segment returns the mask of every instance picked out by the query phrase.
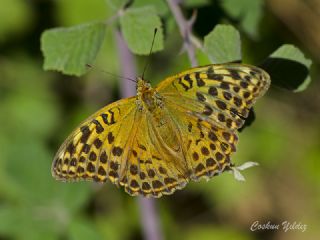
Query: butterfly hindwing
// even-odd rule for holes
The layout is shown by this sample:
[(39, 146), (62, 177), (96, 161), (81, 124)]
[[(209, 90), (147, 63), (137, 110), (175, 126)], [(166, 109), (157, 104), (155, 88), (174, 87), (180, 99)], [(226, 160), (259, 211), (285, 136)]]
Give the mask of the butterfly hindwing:
[(194, 68), (168, 78), (164, 81), (160, 83), (157, 89), (161, 95), (165, 98), (165, 106), (167, 107), (177, 126), (180, 130), (185, 148), (185, 160), (192, 166), (190, 178), (196, 180), (200, 177), (211, 177), (231, 167), (230, 156), (235, 151), (238, 138), (236, 130), (244, 124), (245, 119), (248, 115), (250, 109), (258, 98), (264, 94), (270, 85), (270, 78), (268, 74), (261, 69), (253, 66), (240, 64), (217, 64)]
[(178, 107), (170, 108), (169, 106), (169, 110), (181, 133), (182, 145), (184, 152), (184, 158), (180, 161), (186, 161), (189, 167), (187, 173), (188, 178), (196, 181), (203, 177), (207, 179), (221, 173), (226, 170), (231, 166), (230, 157), (231, 154), (236, 151), (237, 137), (236, 133), (227, 129), (224, 129), (214, 125), (195, 116), (191, 115), (182, 108), (176, 108)]
[(120, 184), (124, 186), (126, 191), (127, 192), (132, 195), (140, 194), (146, 196), (159, 197), (165, 194), (170, 194), (176, 190), (183, 188), (188, 180), (181, 170), (175, 163), (173, 156), (165, 152), (163, 147), (157, 138), (151, 117), (146, 114), (141, 114), (141, 118), (134, 134), (131, 139), (131, 153), (128, 157), (127, 171), (125, 172), (125, 176), (123, 180)]

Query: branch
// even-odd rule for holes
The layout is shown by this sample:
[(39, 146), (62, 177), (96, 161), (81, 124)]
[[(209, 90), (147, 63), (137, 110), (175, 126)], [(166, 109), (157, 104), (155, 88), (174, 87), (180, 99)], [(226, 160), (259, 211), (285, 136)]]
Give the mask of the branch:
[[(141, 219), (141, 223), (144, 236), (144, 239), (149, 240), (159, 240), (163, 239), (159, 228), (158, 215), (155, 207), (155, 203), (154, 199), (150, 199), (139, 197), (138, 199), (138, 203), (140, 207)], [(132, 78), (133, 76), (137, 76), (135, 63), (135, 59), (129, 50), (121, 35), (120, 31), (117, 31), (116, 34), (118, 51), (120, 56), (120, 65), (122, 70), (122, 74), (124, 77), (128, 77)], [(123, 78), (121, 78), (121, 93), (122, 97), (128, 97), (136, 94), (135, 85)]]
[(179, 0), (167, 0), (167, 2), (172, 13), (178, 25), (180, 33), (184, 41), (184, 46), (188, 54), (189, 59), (192, 66), (194, 67), (198, 65), (197, 60), (195, 54), (195, 48), (192, 42), (192, 37), (193, 39), (192, 32), (192, 27), (194, 22), (196, 18), (196, 12), (194, 12), (194, 13), (189, 21), (184, 18), (183, 14), (179, 5)]
[[(136, 66), (135, 61), (133, 56), (129, 50), (120, 32), (121, 31), (116, 31), (116, 35), (117, 45), (120, 61), (120, 64), (122, 71), (121, 75), (124, 77), (131, 78), (135, 78), (136, 75), (137, 77)], [(124, 78), (120, 79), (121, 94), (122, 98), (126, 98), (132, 96), (136, 94), (136, 91), (134, 83), (128, 81)]]
[(145, 239), (150, 240), (159, 240), (163, 239), (161, 232), (160, 232), (158, 219), (159, 219), (155, 206), (155, 199), (150, 199), (142, 197), (139, 197), (138, 200), (140, 206), (141, 218), (142, 223), (144, 232)]

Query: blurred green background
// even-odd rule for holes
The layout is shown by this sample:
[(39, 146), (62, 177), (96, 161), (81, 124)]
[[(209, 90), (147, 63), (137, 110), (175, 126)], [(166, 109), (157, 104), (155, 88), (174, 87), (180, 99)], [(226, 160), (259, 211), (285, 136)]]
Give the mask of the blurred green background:
[[(320, 29), (320, 0), (270, 0), (262, 1), (242, 0), (236, 9), (233, 0), (223, 1), (185, 1), (184, 12), (189, 17), (194, 9), (198, 8), (198, 17), (194, 27), (194, 34), (200, 38), (207, 34), (218, 23), (232, 23), (241, 31), (246, 62), (257, 63), (284, 43), (293, 43), (314, 60), (312, 84), (303, 92), (297, 93), (274, 87), (255, 105), (256, 121), (241, 133), (237, 152), (232, 161), (239, 164), (248, 161), (259, 162), (260, 166), (245, 171), (246, 183), (236, 182), (231, 174), (224, 174), (207, 182), (191, 183), (183, 190), (156, 200), (163, 238), (171, 239), (316, 239), (320, 237), (320, 97), (319, 93)], [(68, 0), (46, 1), (0, 0), (0, 217), (0, 239), (139, 239), (143, 237), (137, 199), (129, 196), (112, 184), (98, 185), (85, 182), (69, 184), (57, 182), (51, 177), (50, 167), (53, 156), (61, 143), (82, 120), (101, 107), (119, 98), (119, 81), (98, 70), (92, 70), (81, 78), (72, 77), (53, 72), (42, 71), (43, 58), (40, 49), (40, 35), (46, 29), (59, 26), (70, 26), (88, 21), (108, 19), (112, 12), (104, 0)], [(165, 50), (153, 55), (147, 76), (154, 85), (166, 76), (179, 72), (190, 66), (186, 54), (180, 54), (181, 40), (178, 31), (169, 31), (175, 28), (174, 20), (165, 9), (161, 16), (170, 33), (165, 36)], [(104, 45), (94, 66), (112, 73), (119, 73), (121, 67), (115, 42), (114, 29), (108, 27)], [(251, 231), (250, 226), (256, 221), (281, 225), (284, 220), (308, 225), (306, 231), (296, 230), (261, 230)], [(140, 74), (145, 61), (145, 57), (136, 57)], [(245, 12), (248, 6), (250, 15)], [(159, 0), (156, 4), (164, 4)]]

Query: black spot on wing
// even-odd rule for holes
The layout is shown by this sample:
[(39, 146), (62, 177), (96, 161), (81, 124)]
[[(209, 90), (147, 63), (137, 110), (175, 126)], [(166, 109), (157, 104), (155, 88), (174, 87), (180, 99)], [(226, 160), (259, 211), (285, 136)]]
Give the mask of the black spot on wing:
[(183, 87), (185, 91), (187, 91), (191, 88), (185, 84), (180, 77), (178, 83), (179, 84)]
[(81, 135), (80, 142), (82, 143), (86, 143), (91, 133), (89, 127), (86, 125), (85, 125), (81, 127), (80, 130), (82, 133), (82, 137)]

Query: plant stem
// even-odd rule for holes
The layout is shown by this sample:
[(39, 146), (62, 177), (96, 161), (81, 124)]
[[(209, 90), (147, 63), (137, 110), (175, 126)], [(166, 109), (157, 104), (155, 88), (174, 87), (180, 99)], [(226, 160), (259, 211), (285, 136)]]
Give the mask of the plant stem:
[[(122, 37), (120, 31), (116, 31), (116, 35), (117, 45), (120, 61), (121, 71), (122, 71), (121, 75), (124, 77), (133, 78), (137, 75), (136, 66), (134, 57), (129, 50), (125, 42)], [(124, 78), (120, 78), (120, 89), (122, 98), (126, 98), (132, 96), (136, 94), (135, 84), (131, 82)]]
[(179, 5), (179, 1), (177, 0), (167, 0), (168, 5), (177, 23), (179, 30), (184, 42), (184, 46), (187, 52), (191, 65), (194, 67), (198, 65), (195, 53), (195, 48), (191, 40), (192, 38), (192, 26), (194, 19), (190, 21), (186, 20), (183, 15), (183, 14)]
[[(163, 239), (161, 232), (159, 228), (158, 215), (155, 205), (155, 199), (149, 199), (142, 197), (138, 197), (138, 202), (140, 210), (141, 218), (141, 223), (144, 236), (144, 239), (149, 240), (159, 240)], [(117, 31), (116, 34), (117, 45), (120, 59), (120, 63), (122, 71), (122, 76), (131, 78), (137, 76), (135, 60), (133, 56), (129, 50), (121, 35), (120, 31)], [(128, 81), (122, 77), (121, 82), (121, 93), (122, 97), (128, 97), (136, 94), (135, 85), (131, 82)]]
[(143, 228), (145, 239), (150, 240), (159, 240), (163, 239), (162, 235), (159, 228), (159, 224), (158, 220), (159, 220), (158, 214), (156, 210), (155, 203), (155, 199), (150, 199), (142, 197), (138, 197), (138, 202), (140, 206), (141, 218), (141, 222), (143, 226)]

